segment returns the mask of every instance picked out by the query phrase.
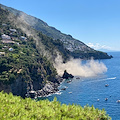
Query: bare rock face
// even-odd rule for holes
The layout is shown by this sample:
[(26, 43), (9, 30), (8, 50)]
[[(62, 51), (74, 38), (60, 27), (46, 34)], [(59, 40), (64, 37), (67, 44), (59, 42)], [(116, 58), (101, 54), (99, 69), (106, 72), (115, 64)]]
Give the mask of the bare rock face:
[(37, 91), (37, 96), (40, 97), (44, 97), (50, 94), (52, 94), (58, 91), (58, 85), (60, 84), (56, 83), (54, 83), (50, 82), (46, 84), (43, 88), (43, 89)]
[(74, 76), (71, 74), (70, 74), (65, 70), (63, 75), (62, 78), (65, 79), (73, 78)]
[[(21, 75), (20, 77), (19, 75), (18, 79), (11, 84), (2, 84), (4, 83), (0, 82), (0, 91), (2, 91), (3, 89), (3, 91), (8, 93), (12, 92), (14, 96), (15, 95), (20, 96), (24, 98), (27, 97), (33, 98), (42, 97), (48, 96), (50, 94), (56, 93), (58, 90), (59, 92), (58, 87), (59, 85), (63, 80), (64, 79), (59, 76), (57, 76), (55, 82), (51, 82), (49, 81), (45, 84), (43, 88), (40, 88), (40, 83), (39, 79), (38, 81), (31, 81), (25, 82), (25, 78), (24, 80)], [(35, 84), (33, 83), (36, 82)]]

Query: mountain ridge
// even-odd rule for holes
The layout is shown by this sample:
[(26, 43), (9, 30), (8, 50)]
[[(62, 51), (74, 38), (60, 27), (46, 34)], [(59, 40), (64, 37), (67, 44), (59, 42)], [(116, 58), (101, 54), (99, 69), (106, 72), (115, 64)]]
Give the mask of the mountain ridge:
[[(33, 28), (52, 38), (54, 39), (52, 40), (57, 40), (59, 39), (63, 44), (65, 48), (71, 52), (71, 56), (75, 58), (90, 59), (92, 56), (95, 59), (106, 59), (111, 58), (111, 57), (107, 55), (107, 54), (103, 52), (97, 51), (91, 48), (82, 42), (76, 39), (75, 39), (70, 35), (65, 34), (63, 33), (59, 30), (58, 30), (54, 27), (49, 26), (47, 23), (40, 19), (27, 14), (23, 12), (10, 7), (7, 7), (1, 4), (0, 5), (1, 7), (8, 10), (9, 11), (15, 15), (19, 18), (23, 20), (24, 20), (24, 22)], [(100, 56), (101, 55), (103, 56)]]

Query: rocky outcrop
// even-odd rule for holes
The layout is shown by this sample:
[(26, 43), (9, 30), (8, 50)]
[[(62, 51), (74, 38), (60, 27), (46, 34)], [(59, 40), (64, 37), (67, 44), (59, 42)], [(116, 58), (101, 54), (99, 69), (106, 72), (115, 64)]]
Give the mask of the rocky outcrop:
[(37, 91), (37, 96), (40, 97), (44, 97), (50, 95), (48, 94), (52, 94), (58, 91), (58, 88), (59, 84), (58, 83), (54, 83), (50, 82), (46, 84), (43, 88), (43, 89)]
[[(41, 88), (39, 87), (44, 85), (40, 85), (40, 83), (39, 82), (41, 81), (25, 81), (22, 77), (23, 76), (18, 76), (20, 77), (13, 82), (14, 83), (8, 84), (7, 84), (0, 82), (0, 91), (2, 91), (3, 89), (3, 91), (8, 93), (12, 92), (14, 96), (15, 95), (20, 96), (24, 98), (27, 97), (35, 98), (38, 97), (44, 97), (49, 95), (50, 94), (56, 93), (58, 91), (58, 87), (59, 85), (63, 80), (64, 79), (59, 76), (56, 77), (56, 81), (54, 82), (47, 81), (49, 82), (47, 82), (42, 89), (38, 89), (36, 88)], [(35, 84), (33, 83), (35, 82)]]
[(65, 79), (73, 78), (74, 76), (71, 74), (70, 74), (65, 70), (63, 75), (62, 78)]
[(59, 91), (58, 87), (59, 85), (63, 80), (64, 79), (59, 76), (56, 76), (56, 82), (50, 82), (46, 83), (44, 87), (40, 90), (35, 91), (37, 92), (37, 97), (45, 97), (51, 94), (55, 93)]

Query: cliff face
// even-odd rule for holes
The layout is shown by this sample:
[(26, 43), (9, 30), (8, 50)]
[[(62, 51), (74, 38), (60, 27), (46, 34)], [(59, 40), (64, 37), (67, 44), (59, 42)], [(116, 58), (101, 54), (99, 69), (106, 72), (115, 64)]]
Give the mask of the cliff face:
[[(4, 92), (8, 93), (12, 92), (14, 96), (15, 95), (20, 96), (24, 98), (27, 97), (31, 97), (33, 98), (38, 97), (42, 97), (46, 96), (50, 94), (52, 94), (58, 91), (58, 87), (59, 83), (63, 80), (61, 79), (56, 79), (56, 82), (55, 83), (51, 82), (49, 82), (45, 84), (40, 84), (42, 83), (38, 80), (36, 81), (32, 81), (26, 82), (24, 78), (21, 77), (23, 76), (20, 76), (15, 80), (16, 81), (10, 84), (5, 84), (1, 82), (0, 83), (0, 91), (4, 91)], [(33, 93), (33, 97), (31, 96), (31, 92)]]
[(20, 96), (25, 97), (25, 95), (27, 92), (27, 83), (21, 78), (23, 77), (20, 77), (16, 79), (16, 81), (10, 84), (6, 84), (2, 82), (0, 82), (0, 91), (2, 91), (2, 90), (7, 93), (8, 93), (12, 92), (15, 96), (16, 95)]
[[(58, 82), (56, 78), (57, 73), (51, 61), (52, 61), (55, 56), (57, 51), (59, 52), (59, 49), (53, 44), (47, 41), (51, 40), (52, 42), (52, 39), (46, 36), (41, 33), (34, 30), (23, 22), (20, 21), (20, 19), (16, 19), (16, 16), (13, 15), (6, 10), (0, 8), (0, 91), (4, 90), (4, 91), (8, 93), (11, 92), (15, 95), (19, 95), (23, 97), (31, 91), (36, 91), (41, 89), (48, 83), (56, 83)], [(43, 44), (42, 42), (47, 42), (48, 44), (49, 45)], [(21, 25), (25, 29), (23, 30), (21, 29)], [(30, 35), (27, 33), (31, 33)]]

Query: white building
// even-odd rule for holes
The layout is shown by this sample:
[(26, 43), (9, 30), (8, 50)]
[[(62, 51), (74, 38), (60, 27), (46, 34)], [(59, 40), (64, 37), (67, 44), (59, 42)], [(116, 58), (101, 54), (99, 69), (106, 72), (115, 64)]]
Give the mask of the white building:
[(11, 32), (16, 32), (16, 29), (10, 29)]
[(13, 48), (9, 48), (9, 51), (13, 51)]
[(1, 36), (3, 40), (10, 40), (11, 39), (10, 36), (4, 34)]
[(3, 56), (5, 56), (5, 52), (0, 52), (0, 57)]
[(21, 40), (27, 40), (27, 38), (23, 36), (21, 36)]

